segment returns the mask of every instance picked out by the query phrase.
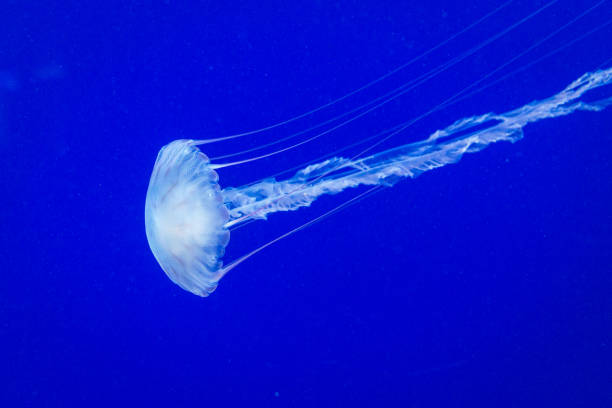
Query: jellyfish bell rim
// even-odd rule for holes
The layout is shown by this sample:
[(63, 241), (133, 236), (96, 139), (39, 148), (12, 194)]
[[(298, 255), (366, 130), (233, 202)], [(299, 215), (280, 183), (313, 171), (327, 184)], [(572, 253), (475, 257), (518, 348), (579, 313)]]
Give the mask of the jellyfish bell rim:
[(223, 202), (218, 175), (211, 166), (209, 158), (197, 148), (194, 140), (182, 139), (173, 141), (160, 149), (150, 179), (145, 202), (145, 223), (147, 239), (151, 250), (161, 268), (172, 281), (183, 289), (202, 297), (207, 296), (215, 290), (222, 275), (223, 265), (222, 259), (230, 234), (225, 225), (229, 217), (229, 213)]

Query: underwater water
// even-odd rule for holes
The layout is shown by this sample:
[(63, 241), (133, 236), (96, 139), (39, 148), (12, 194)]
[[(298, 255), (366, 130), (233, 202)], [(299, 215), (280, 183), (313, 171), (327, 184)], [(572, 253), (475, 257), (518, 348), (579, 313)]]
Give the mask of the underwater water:
[[(209, 139), (261, 129), (311, 111), (380, 78), (364, 90), (282, 126), (230, 140), (199, 146), (214, 163), (225, 163), (289, 147), (318, 132), (284, 138), (348, 112), (420, 77), (416, 86), (386, 104), (307, 143), (267, 158), (217, 170), (222, 189), (272, 178), (287, 179), (306, 164), (341, 149), (341, 156), (353, 158), (420, 141), (460, 119), (493, 112), (501, 114), (555, 95), (583, 74), (612, 66), (612, 4), (608, 1), (474, 1), (468, 5), (435, 0), (424, 2), (280, 2), (124, 3), (6, 3), (0, 21), (0, 124), (3, 198), (0, 215), (3, 280), (0, 286), (0, 405), (5, 406), (211, 405), (230, 406), (432, 406), (606, 406), (611, 404), (612, 228), (612, 109), (580, 111), (526, 125), (519, 141), (496, 143), (457, 162), (367, 194), (368, 186), (323, 197), (296, 211), (275, 213), (232, 231), (223, 259), (228, 263), (358, 196), (350, 205), (266, 248), (230, 271), (206, 299), (185, 292), (166, 277), (150, 250), (145, 233), (143, 204), (158, 149), (176, 139)], [(591, 104), (612, 97), (611, 85), (588, 91), (580, 100)], [(375, 136), (408, 120), (411, 125), (387, 138)]]

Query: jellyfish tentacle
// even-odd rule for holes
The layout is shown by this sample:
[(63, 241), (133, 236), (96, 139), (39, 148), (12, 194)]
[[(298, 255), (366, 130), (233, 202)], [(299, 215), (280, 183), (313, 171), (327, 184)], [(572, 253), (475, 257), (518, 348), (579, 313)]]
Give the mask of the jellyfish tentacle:
[[(392, 137), (406, 130), (413, 124), (429, 115), (475, 95), (543, 61), (575, 44), (580, 41), (612, 24), (612, 19), (597, 26), (539, 57), (469, 92), (468, 91), (482, 81), (477, 80), (461, 90), (443, 102), (421, 115), (387, 129), (342, 147), (311, 160), (275, 173), (264, 178), (250, 183), (255, 184), (265, 179), (276, 178), (298, 170), (306, 166), (312, 165), (335, 157), (342, 152), (368, 142), (373, 141), (377, 142), (381, 140), (386, 141), (389, 135)], [(565, 28), (592, 11), (609, 0), (603, 0), (582, 13), (559, 29), (554, 31), (550, 36), (554, 35)], [(504, 63), (502, 67), (499, 67), (482, 77), (486, 79), (510, 63)], [(609, 59), (599, 65), (597, 69), (601, 69), (610, 65), (612, 59)], [(524, 50), (518, 57), (525, 55), (529, 50)], [(369, 146), (366, 151), (371, 150), (372, 146)], [(364, 152), (360, 152), (357, 156), (361, 156)]]
[(382, 186), (375, 186), (350, 199), (345, 201), (328, 211), (279, 236), (271, 240), (252, 251), (241, 257), (219, 270), (217, 277), (217, 281), (221, 279), (225, 274), (240, 264), (259, 252), (283, 239), (316, 223), (356, 203), (382, 189)]
[[(196, 141), (198, 145), (230, 140), (259, 133), (278, 128), (314, 114), (325, 109), (335, 105), (383, 81), (422, 59), (488, 19), (502, 10), (514, 2), (514, 0), (508, 0), (496, 8), (465, 27), (425, 51), (379, 77), (331, 101), (303, 113), (265, 127), (226, 136)], [(559, 0), (554, 0), (541, 8), (543, 10)]]
[[(292, 211), (309, 205), (323, 194), (337, 194), (345, 189), (365, 185), (390, 185), (402, 178), (413, 178), (426, 171), (458, 161), (466, 153), (477, 152), (498, 141), (515, 141), (523, 137), (523, 129), (526, 125), (540, 120), (564, 116), (576, 111), (599, 111), (612, 104), (612, 96), (598, 101), (590, 102), (578, 100), (588, 91), (612, 83), (612, 68), (583, 75), (554, 96), (527, 104), (522, 107), (500, 114), (488, 113), (459, 120), (445, 128), (434, 132), (426, 140), (401, 146), (362, 158), (352, 159), (337, 157), (305, 168), (286, 180), (267, 179), (259, 183), (238, 188), (227, 188), (221, 192), (230, 217), (224, 227), (231, 227), (251, 219), (261, 219), (272, 213), (280, 211)], [(313, 181), (309, 175), (316, 175)]]
[[(443, 64), (398, 87), (390, 92), (338, 116), (340, 118), (359, 110), (381, 99), (382, 101), (326, 130), (294, 144), (265, 154), (237, 161), (215, 164), (213, 168), (218, 169), (248, 163), (283, 153), (318, 139), (376, 110), (429, 80), (438, 74), (447, 70), (513, 30), (531, 19), (559, 1), (560, 0), (552, 0), (531, 13), (466, 51)], [(204, 144), (244, 136), (251, 133), (247, 133), (223, 138), (219, 138), (200, 141), (195, 141), (196, 144)], [(309, 130), (308, 129), (262, 146), (273, 145), (302, 134)], [(224, 157), (231, 157), (236, 154), (231, 154), (212, 159), (217, 160)], [(572, 23), (572, 21), (554, 32), (558, 32)], [(251, 152), (260, 149), (257, 147), (243, 152)], [(600, 4), (598, 4), (582, 14), (588, 13)], [(549, 34), (542, 42), (551, 37)], [(316, 129), (320, 125), (316, 125), (311, 128)], [(433, 110), (440, 109), (441, 104)], [(330, 121), (336, 120), (333, 117)], [(524, 51), (520, 56), (528, 51)]]

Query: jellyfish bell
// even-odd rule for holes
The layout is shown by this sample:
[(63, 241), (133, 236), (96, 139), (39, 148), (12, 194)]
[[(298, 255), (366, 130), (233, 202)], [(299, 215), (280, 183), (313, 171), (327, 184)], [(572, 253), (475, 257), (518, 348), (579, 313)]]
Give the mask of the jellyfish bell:
[(167, 145), (160, 150), (152, 173), (146, 197), (145, 210), (146, 235), (153, 254), (168, 277), (181, 288), (200, 296), (206, 296), (215, 290), (219, 279), (222, 266), (221, 258), (228, 243), (230, 234), (225, 225), (228, 219), (229, 214), (223, 202), (217, 174), (209, 165), (210, 161), (206, 155), (198, 150), (190, 140), (177, 140)]

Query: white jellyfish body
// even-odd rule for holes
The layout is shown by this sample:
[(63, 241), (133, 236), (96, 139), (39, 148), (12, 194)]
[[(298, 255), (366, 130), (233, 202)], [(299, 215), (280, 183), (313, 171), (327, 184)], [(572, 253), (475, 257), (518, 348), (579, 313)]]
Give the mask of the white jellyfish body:
[[(240, 187), (221, 189), (215, 169), (245, 163), (212, 164), (197, 146), (212, 141), (177, 140), (162, 148), (155, 164), (148, 189), (145, 207), (146, 232), (151, 249), (162, 268), (171, 280), (184, 289), (200, 296), (208, 296), (227, 272), (267, 246), (334, 212), (336, 208), (290, 231), (223, 266), (222, 260), (230, 235), (229, 228), (254, 220), (263, 219), (272, 213), (296, 210), (309, 205), (322, 195), (333, 194), (358, 186), (388, 186), (404, 178), (413, 178), (424, 172), (456, 162), (466, 153), (477, 152), (498, 141), (514, 142), (523, 136), (523, 128), (530, 123), (567, 115), (577, 111), (600, 111), (612, 104), (612, 96), (594, 101), (586, 101), (581, 97), (590, 90), (612, 84), (612, 68), (585, 74), (551, 97), (533, 102), (501, 114), (492, 113), (464, 118), (418, 142), (403, 145), (364, 157), (335, 157), (306, 166), (287, 179), (268, 178)], [(336, 207), (342, 208), (353, 199)]]
[(229, 216), (221, 195), (217, 174), (209, 165), (209, 159), (194, 146), (192, 141), (184, 140), (177, 140), (162, 148), (156, 160), (148, 188), (145, 206), (146, 235), (151, 249), (159, 264), (170, 279), (182, 288), (199, 296), (206, 296), (216, 289), (219, 278), (219, 271), (222, 266), (221, 258), (229, 239), (229, 230), (224, 226)]
[[(463, 118), (419, 141), (383, 151), (376, 150), (383, 142), (405, 131), (413, 124), (423, 118), (487, 88), (608, 26), (608, 21), (581, 34), (552, 51), (523, 66), (496, 79), (493, 75), (502, 72), (513, 63), (604, 4), (606, 0), (601, 0), (539, 39), (531, 42), (521, 51), (436, 106), (405, 122), (352, 144), (354, 146), (369, 142), (368, 146), (352, 157), (338, 157), (338, 151), (296, 167), (300, 169), (291, 177), (269, 177), (243, 186), (221, 189), (216, 169), (239, 165), (285, 152), (317, 139), (377, 109), (454, 66), (554, 5), (558, 0), (550, 0), (536, 10), (504, 28), (480, 43), (446, 62), (382, 95), (318, 124), (253, 148), (219, 157), (215, 160), (258, 151), (264, 151), (257, 156), (226, 163), (214, 163), (198, 149), (200, 145), (243, 137), (277, 128), (319, 112), (380, 82), (417, 61), (511, 4), (507, 1), (477, 21), (425, 52), (377, 79), (313, 110), (267, 127), (239, 134), (207, 140), (177, 140), (162, 148), (155, 163), (146, 198), (145, 211), (146, 234), (153, 254), (168, 277), (183, 289), (200, 296), (208, 296), (226, 273), (266, 247), (349, 205), (374, 190), (460, 160), (464, 154), (477, 152), (498, 141), (514, 142), (522, 137), (524, 127), (537, 121), (568, 115), (577, 111), (600, 111), (612, 104), (612, 96), (591, 98), (583, 97), (589, 90), (612, 85), (612, 67), (584, 74), (556, 94), (503, 113), (491, 113)], [(359, 186), (370, 186), (370, 190), (342, 203), (333, 209), (285, 233), (224, 265), (222, 259), (232, 230), (254, 220), (261, 220), (274, 213), (294, 210), (311, 205), (319, 196), (336, 193)], [(295, 144), (269, 152), (262, 150), (295, 139)], [(308, 133), (316, 130), (314, 137)], [(601, 66), (609, 65), (610, 59)]]

